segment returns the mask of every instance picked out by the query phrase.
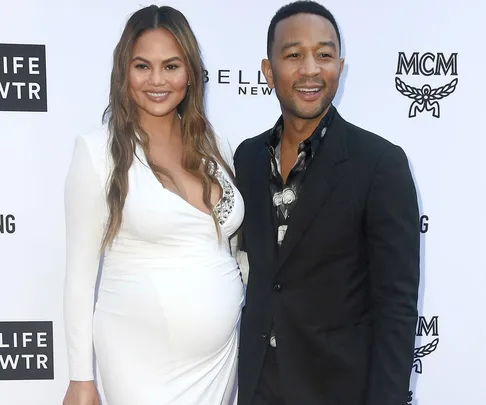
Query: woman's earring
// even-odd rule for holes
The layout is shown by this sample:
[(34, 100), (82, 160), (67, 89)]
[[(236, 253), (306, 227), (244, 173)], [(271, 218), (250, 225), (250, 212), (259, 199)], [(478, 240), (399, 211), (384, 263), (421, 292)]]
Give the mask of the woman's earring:
[(188, 81), (187, 84), (187, 86), (190, 86), (190, 81)]

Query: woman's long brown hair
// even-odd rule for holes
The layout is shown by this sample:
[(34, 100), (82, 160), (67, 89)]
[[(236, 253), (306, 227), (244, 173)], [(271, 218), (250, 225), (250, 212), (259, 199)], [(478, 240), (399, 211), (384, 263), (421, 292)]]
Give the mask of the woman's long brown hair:
[(228, 173), (232, 173), (219, 152), (215, 135), (205, 113), (204, 100), (203, 64), (198, 43), (188, 22), (182, 13), (175, 9), (167, 6), (159, 7), (152, 5), (138, 11), (131, 16), (114, 51), (109, 104), (103, 115), (103, 120), (108, 122), (109, 134), (109, 148), (113, 165), (107, 184), (107, 202), (109, 214), (101, 248), (101, 252), (112, 243), (120, 228), (122, 221), (122, 214), (129, 187), (128, 180), (128, 172), (136, 155), (136, 145), (141, 145), (149, 166), (159, 178), (172, 179), (169, 172), (151, 161), (149, 153), (149, 136), (138, 124), (136, 107), (129, 94), (128, 73), (134, 45), (139, 36), (147, 30), (163, 28), (172, 33), (182, 49), (190, 82), (186, 96), (177, 109), (181, 119), (181, 132), (183, 144), (182, 167), (199, 179), (203, 187), (203, 200), (206, 207), (210, 210), (219, 236), (219, 227), (211, 202), (211, 184), (217, 184), (221, 193), (222, 191), (211, 167), (217, 163), (223, 166)]

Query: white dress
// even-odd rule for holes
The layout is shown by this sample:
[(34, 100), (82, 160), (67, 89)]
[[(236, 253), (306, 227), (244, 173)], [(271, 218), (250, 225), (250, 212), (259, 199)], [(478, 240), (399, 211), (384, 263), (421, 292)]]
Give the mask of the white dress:
[[(99, 264), (99, 250), (108, 213), (105, 198), (105, 187), (110, 168), (107, 130), (103, 129), (91, 135), (77, 137), (71, 165), (66, 182), (65, 197), (67, 253), (64, 312), (70, 374), (70, 380), (93, 380), (93, 342), (107, 405), (227, 405), (236, 403), (236, 375), (238, 340), (238, 327), (243, 301), (243, 285), (237, 263), (232, 256), (228, 239), (240, 226), (245, 211), (242, 198), (225, 171), (218, 167), (217, 176), (225, 192), (217, 207), (221, 236), (219, 240), (213, 219), (161, 185), (147, 165), (140, 147), (129, 171), (129, 190), (123, 212), (123, 224), (111, 248), (105, 252), (98, 295), (93, 316), (94, 294)], [(231, 164), (231, 155), (224, 158)]]

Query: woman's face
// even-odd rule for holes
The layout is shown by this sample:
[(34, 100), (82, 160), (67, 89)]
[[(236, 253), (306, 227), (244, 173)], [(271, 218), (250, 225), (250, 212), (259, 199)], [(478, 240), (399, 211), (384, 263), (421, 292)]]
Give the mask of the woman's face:
[(175, 113), (177, 107), (185, 97), (188, 85), (188, 78), (187, 67), (185, 63), (182, 50), (175, 38), (169, 31), (163, 28), (159, 28), (145, 31), (137, 40), (133, 48), (129, 70), (129, 89), (131, 98), (136, 105), (141, 119), (146, 115), (154, 117), (163, 117)]

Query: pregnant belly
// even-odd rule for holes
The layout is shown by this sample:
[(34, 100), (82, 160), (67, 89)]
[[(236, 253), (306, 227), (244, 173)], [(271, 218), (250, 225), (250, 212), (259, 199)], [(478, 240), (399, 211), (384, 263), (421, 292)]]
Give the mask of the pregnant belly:
[(243, 288), (236, 265), (231, 262), (217, 267), (205, 268), (192, 267), (188, 268), (175, 267), (170, 269), (120, 273), (109, 271), (104, 273), (100, 287), (95, 316), (95, 334), (105, 336), (116, 333), (113, 339), (123, 339), (123, 335), (142, 340), (150, 339), (151, 344), (156, 344), (165, 354), (165, 359), (176, 358), (181, 361), (181, 357), (194, 358), (213, 354), (218, 351), (233, 337), (239, 320), (243, 298)]

